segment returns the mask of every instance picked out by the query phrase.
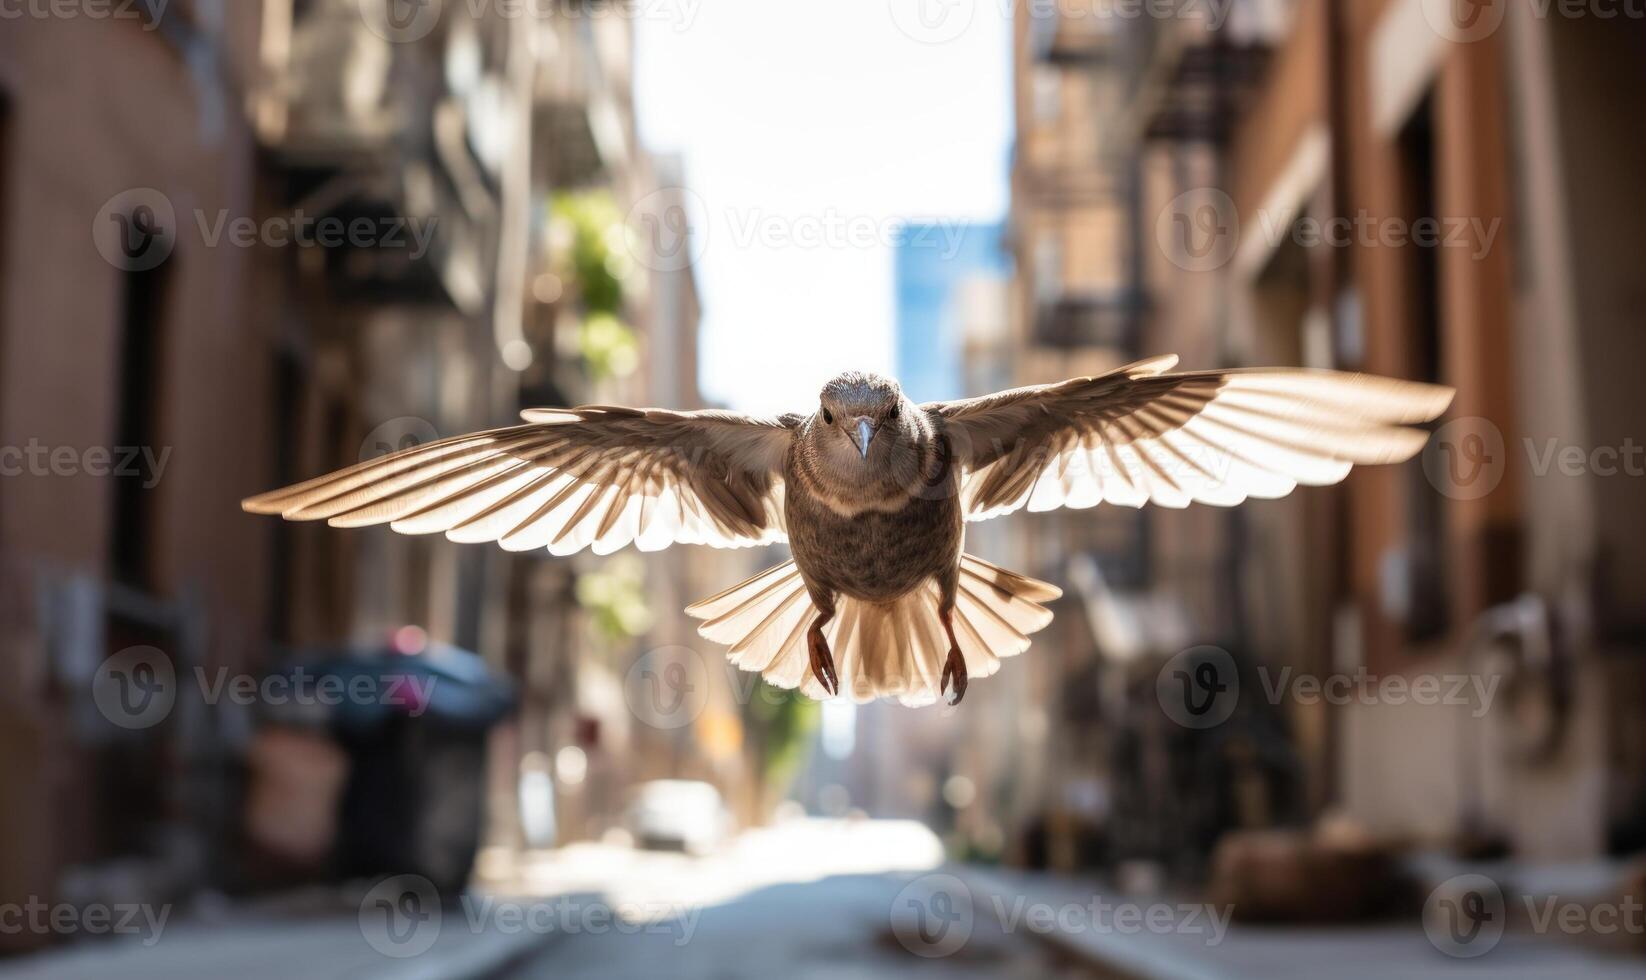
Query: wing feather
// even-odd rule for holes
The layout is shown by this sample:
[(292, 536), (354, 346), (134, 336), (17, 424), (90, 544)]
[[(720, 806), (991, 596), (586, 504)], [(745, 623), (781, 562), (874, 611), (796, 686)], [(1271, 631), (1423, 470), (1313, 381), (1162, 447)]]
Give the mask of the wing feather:
[(325, 520), (339, 528), (386, 524), (407, 535), (441, 533), (459, 542), (495, 541), (512, 552), (545, 548), (564, 555), (590, 547), (603, 555), (631, 543), (650, 552), (678, 542), (741, 547), (783, 540), (781, 467), (792, 431), (790, 421), (760, 419), (721, 411), (687, 412), (595, 406), (575, 409), (537, 409), (524, 412), (527, 424), (460, 436), (415, 447), (242, 502), (248, 512), (280, 515), (290, 520)]
[(1299, 486), (1341, 482), (1355, 465), (1393, 463), (1411, 458), (1427, 443), (1428, 431), (1414, 427), (1441, 416), (1455, 393), (1448, 387), (1349, 373), (1301, 369), (1254, 369), (1169, 373), (1177, 358), (1166, 356), (1139, 362), (1107, 375), (1006, 391), (980, 398), (922, 406), (942, 420), (965, 471), (961, 493), (969, 520), (981, 520), (1027, 507), (1032, 511), (1090, 507), (1102, 502), (1124, 506), (1184, 507), (1195, 501), (1228, 507), (1248, 499), (1281, 497)]

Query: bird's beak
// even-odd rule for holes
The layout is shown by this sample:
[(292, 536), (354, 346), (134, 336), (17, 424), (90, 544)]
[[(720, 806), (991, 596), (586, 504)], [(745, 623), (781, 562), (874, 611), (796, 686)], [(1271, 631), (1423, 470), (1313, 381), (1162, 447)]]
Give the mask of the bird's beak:
[(874, 426), (867, 417), (858, 417), (856, 424), (856, 437), (861, 456), (866, 459), (871, 441), (875, 433)]

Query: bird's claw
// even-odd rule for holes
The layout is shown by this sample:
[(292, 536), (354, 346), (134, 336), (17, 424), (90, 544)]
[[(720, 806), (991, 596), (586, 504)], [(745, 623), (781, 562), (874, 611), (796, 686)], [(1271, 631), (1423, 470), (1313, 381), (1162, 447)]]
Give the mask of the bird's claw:
[(952, 648), (949, 653), (941, 678), (941, 693), (947, 694), (952, 681), (954, 688), (953, 698), (949, 702), (950, 706), (957, 706), (963, 699), (967, 690), (968, 678), (964, 660), (958, 648)]
[(837, 696), (839, 686), (831, 651), (820, 633), (809, 637), (810, 664), (813, 674), (819, 683), (830, 696)]

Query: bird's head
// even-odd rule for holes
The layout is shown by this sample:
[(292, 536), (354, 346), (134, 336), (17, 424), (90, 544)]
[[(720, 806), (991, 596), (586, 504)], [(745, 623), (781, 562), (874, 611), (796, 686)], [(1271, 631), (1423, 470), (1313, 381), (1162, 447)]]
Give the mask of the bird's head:
[(830, 472), (850, 482), (860, 484), (907, 478), (902, 470), (917, 470), (929, 432), (920, 424), (919, 409), (907, 399), (896, 381), (873, 374), (850, 371), (829, 381), (820, 392), (818, 408), (809, 421), (807, 439), (813, 456)]

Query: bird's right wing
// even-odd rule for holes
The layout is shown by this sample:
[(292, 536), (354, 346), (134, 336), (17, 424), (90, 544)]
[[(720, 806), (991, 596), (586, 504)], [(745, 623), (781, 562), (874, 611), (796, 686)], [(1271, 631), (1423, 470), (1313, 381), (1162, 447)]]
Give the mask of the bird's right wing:
[(956, 461), (964, 468), (963, 501), (968, 520), (977, 521), (1026, 507), (1031, 511), (1090, 507), (1102, 501), (1136, 507), (1147, 503), (1180, 508), (1193, 501), (1230, 506), (1250, 497), (1271, 498), (1286, 495), (1299, 484), (1322, 485), (1340, 482), (1355, 464), (1398, 462), (1417, 454), (1429, 437), (1425, 430), (1408, 427), (1437, 418), (1451, 404), (1452, 388), (1358, 374), (1306, 369), (1238, 369), (1165, 374), (1177, 361), (1168, 355), (1140, 362), (1103, 376), (1012, 390), (962, 401), (929, 404), (922, 408), (943, 418)]
[(681, 412), (600, 406), (571, 409), (535, 409), (523, 413), (528, 424), (450, 438), (406, 450), (242, 502), (244, 510), (296, 520), (326, 519), (333, 527), (358, 527), (385, 523), (406, 534), (442, 533), (459, 543), (495, 541), (509, 551), (545, 548), (560, 556), (591, 546), (602, 555), (634, 542), (646, 552), (677, 542), (741, 547), (783, 540), (782, 468), (791, 433), (790, 421), (760, 419), (723, 411)]

